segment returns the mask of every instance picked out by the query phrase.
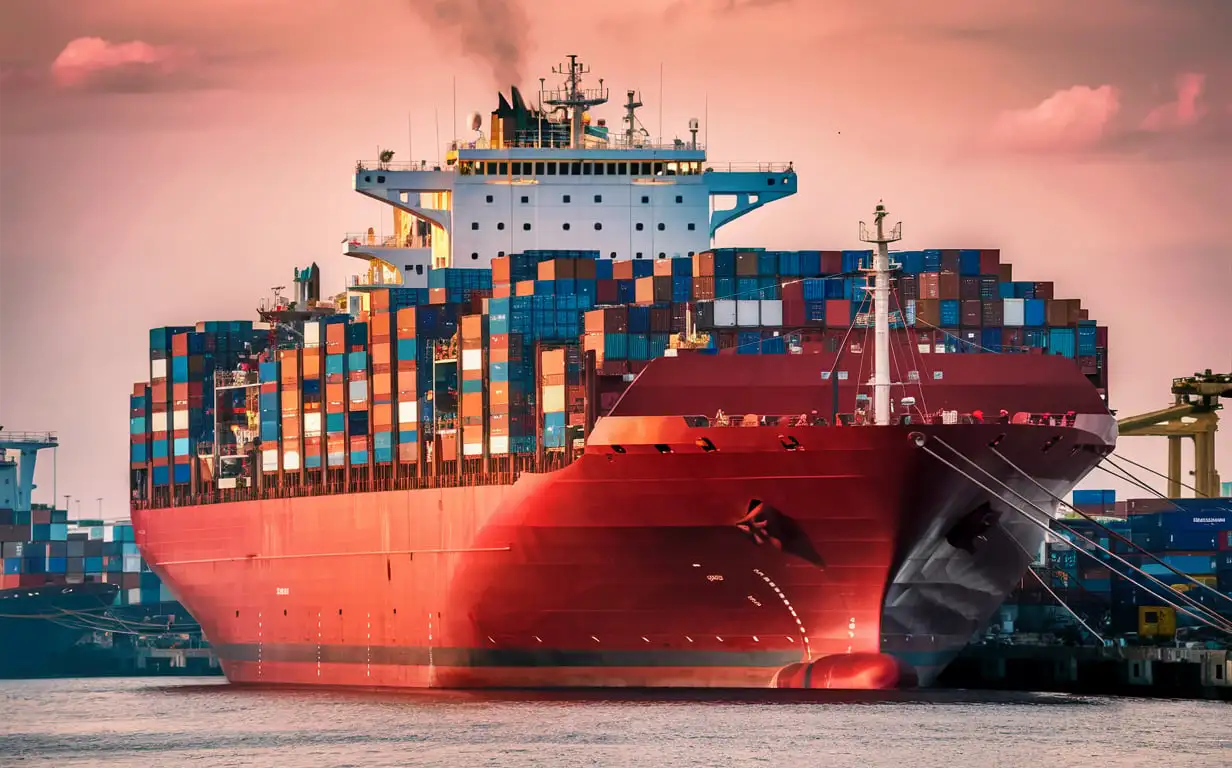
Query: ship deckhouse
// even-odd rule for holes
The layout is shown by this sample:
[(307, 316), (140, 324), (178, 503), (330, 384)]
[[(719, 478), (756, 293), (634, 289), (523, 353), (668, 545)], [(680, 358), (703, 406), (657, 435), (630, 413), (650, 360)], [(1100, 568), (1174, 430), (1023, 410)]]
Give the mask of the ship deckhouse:
[(382, 284), (425, 288), (430, 267), (489, 268), (495, 257), (531, 250), (597, 250), (604, 259), (663, 259), (688, 256), (709, 248), (719, 227), (769, 202), (794, 194), (798, 185), (791, 163), (710, 164), (697, 138), (698, 120), (690, 120), (690, 139), (655, 143), (636, 115), (641, 104), (634, 91), (628, 91), (621, 132), (611, 132), (603, 119), (592, 120), (590, 109), (609, 101), (601, 78), (596, 89), (581, 85), (589, 71), (571, 55), (568, 63), (552, 70), (565, 79), (559, 88), (541, 90), (538, 107), (528, 107), (516, 87), (491, 115), (489, 135), (483, 135), (480, 115), (472, 114), (468, 122), (475, 138), (451, 142), (444, 163), (376, 161), (356, 164), (355, 190), (394, 207), (394, 235), (380, 238), (371, 231), (346, 236), (347, 254), (367, 260), (368, 272), (350, 279), (351, 288)]

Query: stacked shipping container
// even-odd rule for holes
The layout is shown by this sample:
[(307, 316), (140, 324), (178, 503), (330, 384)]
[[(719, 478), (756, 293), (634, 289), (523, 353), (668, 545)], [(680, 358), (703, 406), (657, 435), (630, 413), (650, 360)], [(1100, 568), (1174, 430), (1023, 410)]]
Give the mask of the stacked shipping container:
[[(495, 259), (491, 270), (432, 269), (427, 290), (371, 288), (363, 312), (321, 318), (303, 325), (303, 342), (276, 347), (249, 323), (204, 323), (195, 328), (164, 328), (151, 331), (151, 379), (136, 386), (130, 402), (132, 482), (179, 496), (248, 484), (248, 474), (265, 486), (298, 484), (358, 487), (379, 478), (434, 475), (447, 462), (539, 453), (570, 445), (586, 411), (581, 360), (592, 352), (598, 381), (596, 415), (601, 415), (629, 376), (672, 347), (672, 337), (692, 327), (706, 334), (709, 353), (768, 354), (835, 352), (854, 330), (872, 326), (864, 269), (872, 252), (715, 249), (688, 258), (610, 262), (586, 251), (531, 251)], [(1016, 281), (996, 250), (927, 250), (897, 253), (892, 322), (924, 353), (992, 351), (1056, 354), (1073, 358), (1099, 387), (1107, 386), (1107, 331), (1088, 319), (1076, 300), (1055, 299), (1052, 284)], [(245, 396), (220, 396), (216, 415), (212, 373), (248, 365), (259, 370)], [(198, 444), (213, 442), (215, 414), (230, 454), (220, 469), (197, 460)], [(255, 451), (250, 470), (227, 472)]]

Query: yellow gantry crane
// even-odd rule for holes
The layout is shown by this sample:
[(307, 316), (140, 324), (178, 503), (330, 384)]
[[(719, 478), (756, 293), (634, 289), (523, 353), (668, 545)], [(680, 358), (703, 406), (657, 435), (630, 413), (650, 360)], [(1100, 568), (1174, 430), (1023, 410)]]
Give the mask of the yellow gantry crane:
[(1181, 439), (1188, 437), (1194, 440), (1194, 489), (1199, 497), (1218, 497), (1220, 493), (1220, 479), (1215, 467), (1215, 436), (1218, 426), (1218, 412), (1222, 407), (1220, 398), (1232, 398), (1232, 374), (1215, 374), (1209, 369), (1192, 377), (1174, 378), (1171, 389), (1175, 402), (1171, 407), (1118, 420), (1119, 436), (1163, 436), (1168, 438), (1168, 477), (1167, 496), (1172, 499), (1181, 497)]

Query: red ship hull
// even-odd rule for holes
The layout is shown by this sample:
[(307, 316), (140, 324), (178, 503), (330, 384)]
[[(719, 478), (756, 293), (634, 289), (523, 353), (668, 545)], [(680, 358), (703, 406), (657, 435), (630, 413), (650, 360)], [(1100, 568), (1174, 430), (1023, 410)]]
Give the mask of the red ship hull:
[[(874, 429), (808, 428), (793, 433), (806, 450), (785, 451), (773, 430), (707, 430), (721, 449), (713, 454), (602, 454), (599, 447), (566, 469), (506, 486), (387, 492), (222, 504), (134, 513), (143, 552), (211, 637), (231, 681), (374, 686), (731, 686), (804, 685), (868, 689), (927, 682), (985, 621), (1020, 577), (1043, 534), (1013, 513), (1005, 514), (973, 555), (947, 544), (946, 532), (987, 495), (913, 447), (906, 427)], [(1039, 450), (1047, 435), (1037, 426), (926, 427), (969, 455), (1002, 433), (1001, 449), (1057, 493), (1065, 493), (1094, 463)], [(793, 546), (759, 545), (736, 526), (758, 499), (798, 523)], [(1013, 471), (984, 464), (1008, 481)]]

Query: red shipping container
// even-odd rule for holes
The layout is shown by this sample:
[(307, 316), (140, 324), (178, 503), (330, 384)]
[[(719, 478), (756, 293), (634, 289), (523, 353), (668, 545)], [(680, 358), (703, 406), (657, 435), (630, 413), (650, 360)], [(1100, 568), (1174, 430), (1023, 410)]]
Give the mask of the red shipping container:
[(828, 275), (842, 274), (843, 270), (842, 251), (822, 251), (820, 256), (821, 274)]
[(569, 258), (557, 258), (538, 263), (537, 279), (551, 281), (569, 279), (575, 279), (576, 272), (575, 267), (576, 260)]
[(736, 276), (757, 276), (759, 267), (759, 254), (756, 252), (751, 252), (746, 251), (736, 253)]
[(952, 300), (956, 300), (960, 299), (960, 276), (955, 272), (942, 272), (938, 277), (938, 291), (940, 299)]
[(1232, 530), (1227, 531), (1223, 531), (1219, 533), (1218, 544), (1220, 550), (1225, 551), (1232, 550)]
[(981, 249), (980, 254), (980, 275), (998, 275), (1000, 266), (1000, 253), (999, 249)]
[(851, 301), (846, 299), (828, 299), (826, 302), (826, 326), (832, 328), (846, 328), (850, 326), (851, 320)]
[(1019, 328), (1004, 328), (1002, 332), (1002, 345), (1004, 351), (1011, 351), (1015, 349), (1020, 348), (1024, 345), (1024, 338), (1023, 329)]
[(960, 277), (960, 299), (964, 301), (977, 300), (981, 298), (979, 277)]
[(955, 249), (942, 249), (941, 254), (940, 268), (942, 272), (951, 272), (956, 273), (959, 271), (960, 261), (959, 251)]
[(982, 302), (981, 325), (987, 327), (999, 327), (1003, 325), (1003, 312), (1004, 304), (1002, 300), (997, 299)]
[(715, 278), (712, 276), (702, 276), (693, 278), (692, 291), (692, 298), (699, 301), (709, 301), (715, 299)]
[(919, 293), (919, 282), (916, 276), (912, 275), (899, 275), (896, 279), (896, 288), (900, 302), (920, 298)]
[(616, 304), (619, 302), (619, 297), (618, 282), (613, 279), (602, 279), (596, 281), (596, 305)]
[(982, 319), (982, 310), (980, 300), (971, 300), (963, 301), (961, 307), (960, 325), (967, 328), (976, 327), (980, 327)]
[(1108, 345), (1108, 327), (1104, 326), (1096, 326), (1096, 343), (1097, 347), (1104, 348), (1106, 349)]
[(1035, 294), (1034, 298), (1039, 299), (1049, 300), (1054, 298), (1054, 283), (1049, 281), (1043, 282), (1035, 282), (1034, 289)]
[(940, 284), (939, 280), (940, 276), (938, 273), (921, 273), (918, 277), (918, 298), (925, 300), (936, 300), (941, 298), (940, 291)]
[(922, 298), (917, 300), (916, 305), (916, 318), (917, 322), (930, 327), (935, 327), (939, 326), (941, 322), (940, 311), (940, 300), (932, 298)]
[(1007, 263), (1000, 264), (996, 273), (1000, 282), (1013, 282), (1013, 275), (1012, 264)]
[(792, 328), (800, 327), (806, 325), (807, 317), (806, 306), (803, 300), (794, 298), (790, 299), (785, 297), (782, 304), (783, 312), (783, 323), (785, 327)]

